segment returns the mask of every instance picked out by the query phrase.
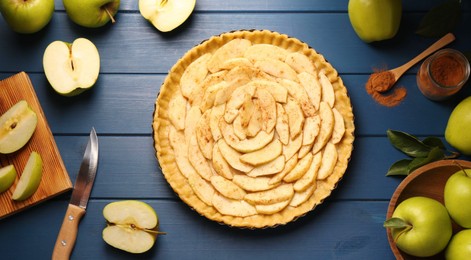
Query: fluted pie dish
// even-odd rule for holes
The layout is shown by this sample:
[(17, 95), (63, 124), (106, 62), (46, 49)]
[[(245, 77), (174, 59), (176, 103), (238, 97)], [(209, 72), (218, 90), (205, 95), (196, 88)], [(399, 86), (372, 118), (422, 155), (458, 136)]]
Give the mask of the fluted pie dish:
[(354, 133), (354, 118), (351, 103), (345, 87), (336, 70), (315, 50), (299, 40), (280, 33), (263, 30), (229, 32), (212, 37), (191, 49), (172, 67), (162, 86), (156, 101), (153, 122), (153, 133), (156, 155), (165, 178), (181, 199), (200, 214), (211, 220), (231, 226), (245, 228), (259, 228), (272, 227), (290, 222), (312, 210), (329, 196), (345, 173), (353, 149)]

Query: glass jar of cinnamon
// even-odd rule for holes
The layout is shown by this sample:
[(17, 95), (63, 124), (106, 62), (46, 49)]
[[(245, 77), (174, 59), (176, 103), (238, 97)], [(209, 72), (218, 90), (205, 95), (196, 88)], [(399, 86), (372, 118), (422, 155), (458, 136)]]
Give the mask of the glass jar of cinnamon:
[(445, 49), (438, 51), (423, 62), (417, 74), (417, 84), (423, 95), (432, 100), (436, 100), (437, 101), (442, 100), (456, 93), (461, 89), (468, 79), (470, 74), (470, 65), (468, 60), (461, 52), (451, 49)]

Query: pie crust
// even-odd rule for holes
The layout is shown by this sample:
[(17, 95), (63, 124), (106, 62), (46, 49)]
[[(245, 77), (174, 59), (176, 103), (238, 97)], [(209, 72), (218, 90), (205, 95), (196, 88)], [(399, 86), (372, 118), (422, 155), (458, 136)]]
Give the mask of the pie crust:
[(336, 70), (315, 50), (299, 40), (280, 33), (264, 30), (241, 30), (214, 36), (191, 49), (172, 67), (162, 86), (156, 101), (153, 122), (153, 133), (156, 155), (165, 178), (179, 197), (200, 214), (211, 220), (231, 226), (245, 228), (265, 228), (286, 224), (311, 211), (331, 194), (346, 171), (353, 147), (354, 135), (354, 118), (347, 90)]

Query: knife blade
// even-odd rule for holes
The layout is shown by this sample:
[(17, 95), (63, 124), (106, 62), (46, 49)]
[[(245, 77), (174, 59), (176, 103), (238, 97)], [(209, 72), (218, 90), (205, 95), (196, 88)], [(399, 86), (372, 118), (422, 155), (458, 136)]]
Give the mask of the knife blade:
[(78, 230), (79, 222), (86, 212), (87, 205), (96, 175), (98, 163), (98, 140), (95, 129), (92, 128), (79, 171), (73, 190), (70, 201), (57, 238), (53, 252), (52, 259), (69, 259), (75, 243)]

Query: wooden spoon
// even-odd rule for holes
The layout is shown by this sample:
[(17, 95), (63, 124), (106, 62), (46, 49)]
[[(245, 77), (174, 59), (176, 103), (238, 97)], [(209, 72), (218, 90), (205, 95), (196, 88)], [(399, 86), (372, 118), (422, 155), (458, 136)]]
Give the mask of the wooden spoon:
[(450, 43), (455, 40), (455, 36), (451, 33), (448, 33), (433, 44), (417, 56), (408, 62), (401, 66), (394, 69), (389, 70), (386, 72), (391, 72), (394, 77), (394, 83), (389, 85), (386, 89), (385, 89), (380, 92), (384, 92), (388, 90), (393, 86), (395, 82), (397, 82), (402, 75), (414, 65), (426, 57), (438, 50), (442, 48)]

